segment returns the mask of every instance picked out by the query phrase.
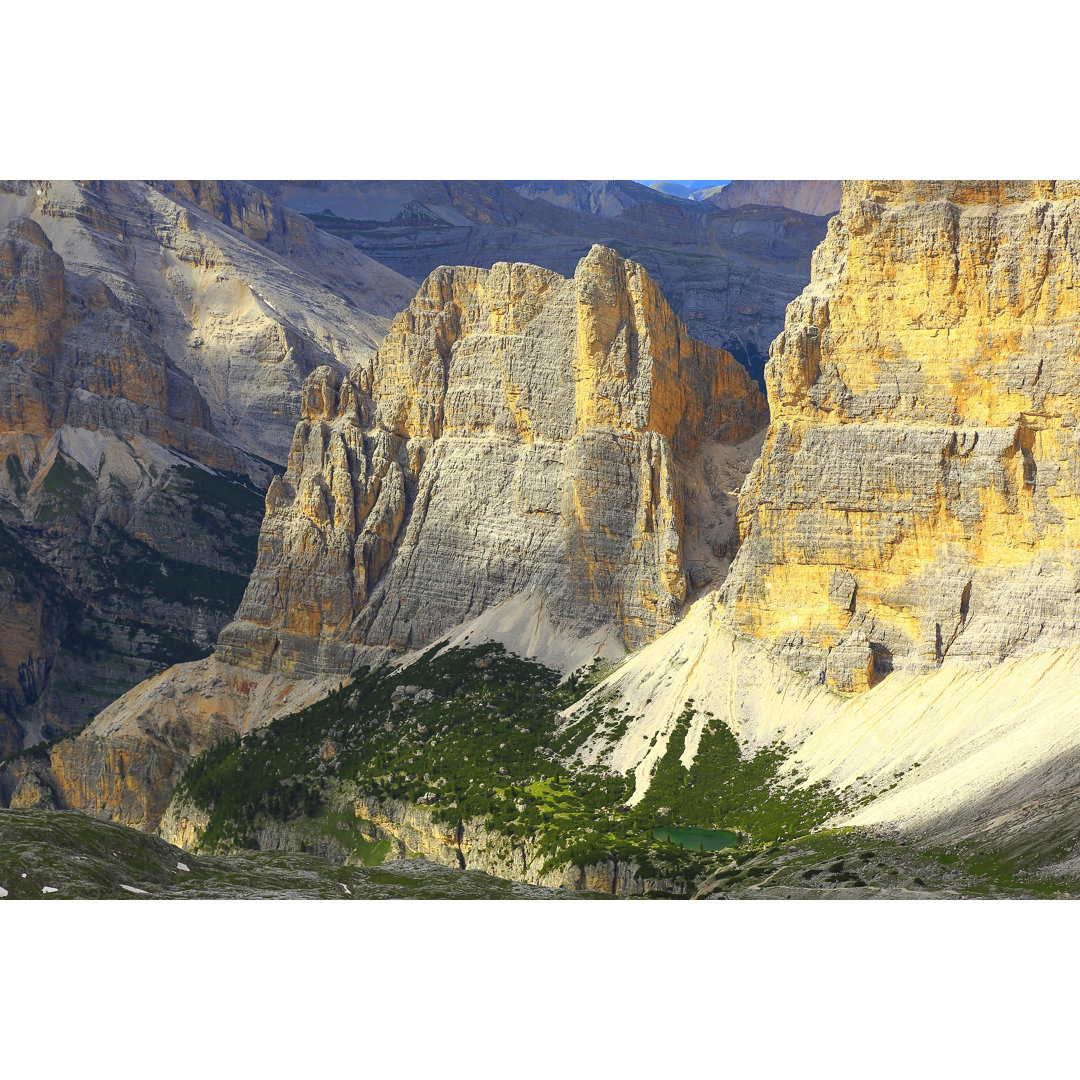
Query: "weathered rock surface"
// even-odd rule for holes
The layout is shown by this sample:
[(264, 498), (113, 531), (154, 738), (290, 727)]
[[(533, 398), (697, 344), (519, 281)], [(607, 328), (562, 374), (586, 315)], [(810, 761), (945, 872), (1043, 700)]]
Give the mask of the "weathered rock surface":
[(810, 253), (825, 235), (825, 220), (780, 207), (754, 206), (723, 210), (708, 203), (676, 198), (628, 181), (352, 181), (257, 182), (290, 207), (310, 216), (321, 228), (348, 239), (373, 258), (419, 282), (440, 265), (492, 266), (496, 262), (530, 263), (569, 277), (594, 243), (608, 246), (645, 267), (693, 336), (731, 352), (761, 383), (770, 341), (782, 330), (785, 304), (807, 283)]
[[(547, 857), (537, 850), (537, 845), (528, 838), (511, 839), (487, 827), (482, 819), (470, 818), (455, 825), (437, 821), (430, 808), (397, 800), (372, 798), (344, 783), (332, 799), (330, 810), (354, 817), (353, 828), (366, 839), (391, 843), (385, 861), (420, 856), (432, 862), (463, 870), (472, 870), (523, 883), (573, 891), (593, 891), (628, 897), (658, 891), (677, 895), (686, 891), (685, 883), (658, 877), (639, 876), (637, 862), (614, 859), (582, 867), (567, 865), (546, 869)], [(357, 863), (344, 844), (331, 836), (315, 837), (306, 834), (301, 824), (268, 820), (257, 830), (256, 838), (260, 851), (304, 851), (348, 866)], [(205, 813), (182, 798), (172, 799), (156, 834), (185, 851), (194, 850), (207, 819)]]
[(155, 837), (73, 812), (34, 807), (0, 812), (0, 900), (56, 900), (209, 899), (232, 900), (275, 899), (366, 900), (393, 899), (542, 899), (579, 899), (574, 891), (516, 884), (472, 870), (451, 869), (425, 859), (401, 860), (370, 870), (358, 865), (342, 866), (313, 855), (245, 851), (215, 856), (194, 856)]
[(1080, 384), (1075, 373), (1080, 339), (1080, 184), (1061, 182), (846, 182), (842, 209), (814, 256), (812, 282), (788, 310), (786, 327), (772, 348), (767, 374), (772, 421), (760, 458), (743, 490), (739, 509), (743, 543), (724, 588), (725, 608), (734, 626), (772, 644), (793, 666), (846, 690), (860, 687), (867, 643), (874, 656), (876, 678), (893, 668), (932, 669), (947, 655), (986, 664), (1080, 642), (1080, 502)]
[(987, 671), (950, 655), (932, 672), (895, 671), (862, 693), (841, 694), (796, 673), (763, 643), (731, 631), (717, 593), (701, 597), (675, 629), (638, 651), (567, 713), (568, 722), (587, 712), (597, 700), (631, 718), (614, 745), (598, 735), (586, 739), (579, 755), (588, 765), (600, 760), (618, 772), (635, 771), (634, 804), (644, 796), (679, 716), (691, 705), (695, 711), (681, 760), (689, 769), (697, 756), (704, 730), (718, 724), (730, 728), (747, 758), (780, 741), (789, 753), (779, 775), (794, 784), (825, 782), (850, 799), (850, 807), (828, 823), (837, 827), (880, 828), (937, 844), (973, 840), (1060, 859), (1070, 856), (1072, 873), (1080, 863), (1076, 832), (1080, 735), (1074, 688), (1080, 673), (1080, 645), (1051, 649), (1018, 659), (1008, 658)]
[(697, 198), (721, 208), (731, 209), (747, 205), (778, 206), (817, 216), (832, 215), (841, 208), (841, 180), (734, 180), (719, 188), (707, 190), (697, 194)]
[[(260, 190), (235, 182), (48, 182), (0, 184), (0, 226), (9, 225), (21, 236), (23, 256), (2, 255), (6, 291), (31, 295), (16, 308), (5, 338), (22, 349), (48, 353), (47, 345), (81, 347), (87, 370), (79, 387), (100, 400), (118, 397), (165, 414), (141, 419), (148, 435), (205, 463), (241, 471), (236, 462), (210, 460), (208, 448), (198, 443), (186, 448), (177, 443), (199, 439), (198, 429), (209, 429), (222, 441), (276, 462), (283, 461), (299, 412), (299, 386), (314, 367), (326, 363), (344, 370), (376, 348), (393, 316), (415, 292), (414, 284), (325, 233)], [(4, 368), (17, 369), (32, 361), (9, 356)], [(92, 417), (107, 405), (92, 401), (82, 406)]]
[(477, 869), (496, 876), (535, 885), (609, 893), (621, 896), (640, 895), (650, 891), (677, 893), (684, 887), (669, 879), (637, 877), (638, 865), (631, 861), (612, 860), (581, 867), (567, 865), (545, 870), (546, 859), (529, 839), (511, 840), (486, 826), (482, 819), (470, 819), (455, 827), (436, 822), (426, 807), (359, 796), (353, 800), (351, 808), (362, 828), (374, 839), (390, 839), (394, 857), (418, 854), (436, 862), (465, 869)]
[(633, 646), (673, 626), (689, 593), (723, 573), (728, 556), (723, 494), (708, 483), (723, 448), (749, 438), (765, 421), (764, 400), (744, 370), (729, 355), (690, 337), (642, 268), (596, 246), (569, 280), (537, 267), (519, 264), (436, 270), (372, 357), (346, 378), (322, 368), (308, 380), (287, 473), (270, 486), (256, 569), (235, 621), (219, 637), (218, 656), (233, 663), (300, 676), (352, 670), (365, 647), (417, 648), (502, 601), (529, 590), (544, 594), (546, 617), (578, 639), (610, 624)]
[(195, 756), (223, 740), (318, 700), (339, 684), (341, 679), (289, 680), (277, 674), (263, 675), (223, 664), (211, 657), (175, 667), (143, 682), (101, 712), (81, 733), (7, 764), (0, 774), (0, 802), (11, 806), (49, 804), (76, 809), (149, 832), (158, 826), (174, 786)]
[(608, 180), (587, 181), (579, 180), (526, 180), (522, 181), (507, 181), (508, 186), (526, 198), (540, 200), (565, 209), (611, 218), (621, 216), (628, 208), (647, 203), (664, 204), (668, 198), (666, 192), (630, 181)]
[(166, 664), (203, 654), (235, 611), (252, 565), (270, 462), (283, 462), (299, 412), (299, 386), (313, 366), (331, 364), (343, 370), (371, 351), (415, 287), (257, 190), (243, 184), (38, 183), (0, 184), (0, 562), (0, 752), (6, 753), (77, 727), (130, 685)]

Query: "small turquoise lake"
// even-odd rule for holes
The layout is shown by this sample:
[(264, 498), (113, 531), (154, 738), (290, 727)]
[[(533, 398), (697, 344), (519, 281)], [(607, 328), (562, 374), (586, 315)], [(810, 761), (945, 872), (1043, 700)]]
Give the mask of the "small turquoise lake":
[(727, 830), (711, 830), (677, 827), (663, 827), (652, 830), (652, 835), (655, 839), (676, 843), (688, 850), (697, 851), (714, 851), (738, 846), (743, 838), (738, 833)]

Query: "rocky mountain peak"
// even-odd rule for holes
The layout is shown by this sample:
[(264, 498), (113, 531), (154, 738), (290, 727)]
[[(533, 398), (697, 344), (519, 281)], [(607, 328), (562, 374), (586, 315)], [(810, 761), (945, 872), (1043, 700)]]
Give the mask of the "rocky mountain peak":
[(721, 208), (730, 209), (749, 205), (782, 206), (804, 213), (816, 215), (830, 215), (836, 213), (841, 204), (841, 182), (836, 180), (774, 180), (758, 181), (734, 180), (723, 186), (700, 193), (698, 197)]
[[(416, 648), (504, 600), (529, 591), (544, 597), (546, 617), (572, 637), (585, 637), (605, 627), (626, 644), (646, 640), (673, 624), (696, 578), (701, 584), (726, 564), (725, 538), (713, 537), (718, 515), (686, 506), (687, 486), (702, 487), (698, 456), (709, 446), (732, 444), (749, 436), (765, 422), (764, 399), (731, 355), (690, 337), (644, 269), (597, 244), (580, 262), (572, 280), (528, 264), (498, 263), (492, 269), (440, 267), (430, 274), (375, 352), (346, 377), (321, 368), (304, 383), (302, 412), (285, 475), (270, 488), (257, 568), (235, 622), (219, 638), (219, 655), (234, 662), (304, 675), (352, 668), (365, 648)], [(706, 503), (711, 511), (724, 496), (716, 491)]]

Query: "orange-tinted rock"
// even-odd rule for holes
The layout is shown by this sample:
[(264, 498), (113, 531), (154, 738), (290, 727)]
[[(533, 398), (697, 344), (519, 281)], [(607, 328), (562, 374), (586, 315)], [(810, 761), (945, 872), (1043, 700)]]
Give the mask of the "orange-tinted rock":
[[(344, 379), (324, 368), (307, 380), (287, 474), (269, 490), (258, 563), (236, 621), (219, 638), (219, 655), (233, 662), (301, 674), (351, 670), (364, 646), (417, 647), (511, 596), (531, 590), (543, 594), (549, 618), (577, 636), (613, 624), (629, 645), (645, 641), (674, 624), (690, 591), (722, 564), (723, 556), (708, 549), (700, 522), (725, 496), (701, 481), (701, 455), (750, 435), (765, 422), (764, 399), (731, 355), (691, 338), (642, 268), (595, 246), (570, 280), (534, 266), (498, 263), (493, 269), (443, 268), (430, 275), (407, 310), (396, 317), (377, 354)], [(687, 512), (688, 484), (703, 501)]]
[(932, 668), (947, 654), (987, 662), (1080, 640), (1080, 472), (1080, 383), (1080, 184), (1060, 182), (846, 182), (842, 208), (813, 259), (812, 283), (788, 308), (786, 330), (773, 344), (767, 374), (771, 423), (760, 459), (743, 491), (739, 518), (744, 541), (725, 588), (725, 607), (737, 628), (774, 643), (793, 665), (837, 684), (860, 683), (862, 660), (840, 675), (840, 659), (857, 639), (870, 643), (878, 675), (895, 667)]

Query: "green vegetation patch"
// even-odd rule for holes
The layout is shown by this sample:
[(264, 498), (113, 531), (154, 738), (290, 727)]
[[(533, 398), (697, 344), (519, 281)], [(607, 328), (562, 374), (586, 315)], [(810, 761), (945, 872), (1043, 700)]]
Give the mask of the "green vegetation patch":
[(27, 600), (37, 596), (44, 596), (49, 601), (55, 601), (62, 588), (57, 572), (35, 557), (28, 547), (6, 523), (0, 520), (0, 594), (6, 593)]
[(42, 603), (45, 630), (42, 637), (47, 678), (38, 687), (39, 696), (34, 699), (46, 719), (41, 734), (46, 740), (77, 728), (132, 685), (172, 664), (199, 658), (207, 653), (190, 642), (134, 620), (106, 616), (68, 590), (56, 570), (36, 558), (27, 542), (7, 524), (0, 521), (0, 603), (12, 598)]
[(580, 691), (578, 680), (559, 685), (559, 674), (541, 665), (512, 656), (494, 642), (436, 656), (434, 648), (404, 670), (363, 672), (352, 685), (303, 711), (278, 720), (246, 738), (236, 738), (194, 761), (176, 791), (211, 815), (201, 845), (254, 846), (260, 823), (293, 821), (320, 813), (326, 816), (343, 781), (370, 798), (430, 804), (435, 819), (453, 825), (466, 818), (484, 818), (508, 836), (528, 834), (572, 813), (612, 808), (629, 795), (628, 779), (603, 772), (578, 775), (572, 788), (550, 745), (560, 710), (571, 704)]
[(902, 899), (932, 897), (955, 898), (1042, 898), (1074, 896), (1080, 891), (1080, 881), (1049, 879), (1015, 869), (1006, 858), (971, 843), (948, 849), (932, 846), (923, 846), (857, 829), (822, 831), (783, 842), (768, 844), (731, 859), (701, 885), (701, 894), (734, 897)]
[(114, 530), (103, 548), (103, 573), (109, 580), (109, 588), (116, 590), (129, 590), (146, 595), (162, 603), (190, 606), (204, 604), (228, 617), (237, 609), (249, 579), (243, 575), (175, 559), (118, 530)]
[(783, 777), (780, 771), (791, 753), (781, 740), (759, 750), (753, 757), (744, 758), (736, 738), (727, 726), (709, 715), (690, 770), (681, 764), (685, 740), (696, 711), (690, 701), (670, 735), (666, 752), (655, 771), (648, 791), (640, 806), (642, 812), (661, 816), (660, 808), (667, 808), (665, 824), (734, 830), (761, 844), (806, 833), (846, 808), (846, 802), (824, 782), (811, 785)]
[(210, 472), (198, 467), (184, 465), (172, 469), (164, 494), (176, 496), (176, 510), (190, 520), (189, 534), (201, 532), (213, 542), (213, 549), (236, 569), (249, 573), (256, 562), (258, 537), (265, 509), (265, 494), (244, 477)]
[(89, 496), (96, 492), (96, 480), (82, 465), (57, 452), (47, 473), (38, 487), (43, 497), (35, 516), (39, 523), (48, 524), (61, 518), (79, 516)]
[(311, 707), (215, 748), (191, 763), (175, 794), (210, 815), (198, 849), (225, 851), (302, 842), (309, 851), (369, 862), (355, 842), (363, 827), (348, 815), (359, 799), (424, 805), (449, 831), (474, 818), (507, 839), (509, 847), (526, 842), (544, 868), (635, 862), (641, 877), (669, 882), (680, 893), (715, 866), (720, 852), (691, 850), (664, 835), (663, 828), (735, 829), (750, 843), (766, 843), (813, 828), (843, 805), (824, 785), (808, 786), (781, 780), (777, 773), (786, 756), (779, 743), (744, 761), (735, 739), (720, 721), (707, 727), (690, 771), (679, 762), (694, 713), (692, 702), (676, 725), (645, 800), (629, 808), (634, 778), (603, 767), (565, 764), (578, 741), (598, 730), (605, 739), (622, 736), (632, 718), (598, 699), (584, 716), (563, 723), (560, 715), (603, 676), (600, 664), (561, 683), (558, 673), (489, 643), (439, 654), (436, 646), (403, 670), (382, 669), (358, 674), (355, 682)]
[(18, 456), (12, 453), (8, 455), (5, 461), (6, 472), (18, 499), (22, 500), (25, 496), (29, 486), (29, 481), (25, 474)]

